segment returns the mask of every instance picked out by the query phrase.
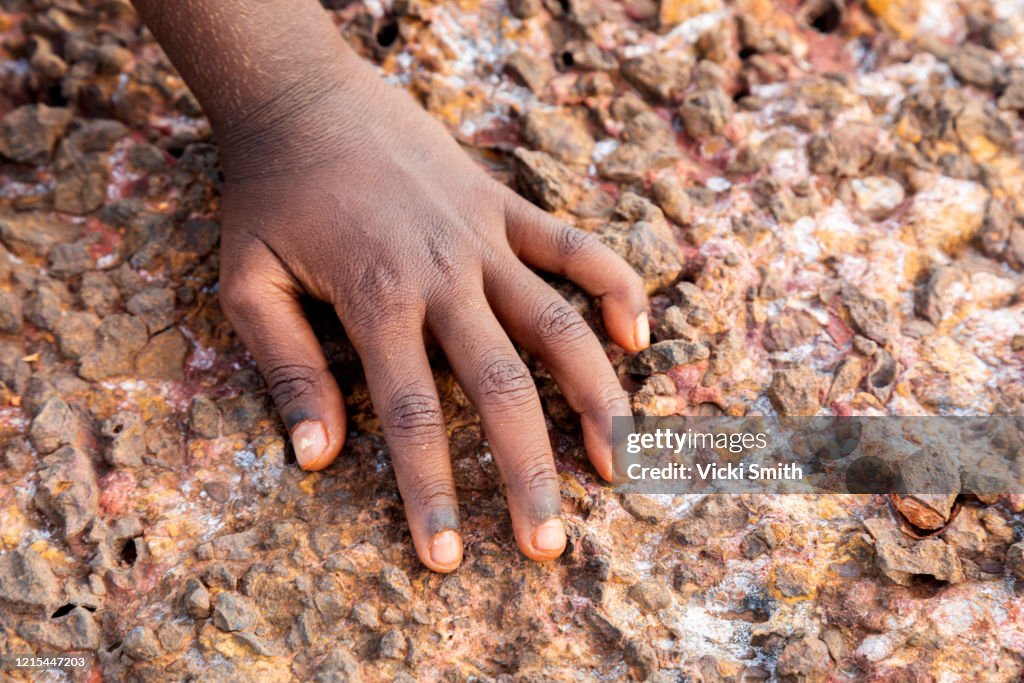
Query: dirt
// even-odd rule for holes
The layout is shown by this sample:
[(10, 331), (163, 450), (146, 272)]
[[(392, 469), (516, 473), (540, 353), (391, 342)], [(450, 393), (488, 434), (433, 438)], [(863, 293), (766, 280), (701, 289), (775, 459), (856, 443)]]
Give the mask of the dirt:
[[(562, 559), (540, 566), (516, 551), (497, 470), (475, 414), (437, 353), (437, 380), (449, 426), (466, 542), (465, 563), (452, 575), (430, 574), (415, 559), (385, 445), (357, 360), (328, 310), (309, 308), (345, 394), (352, 427), (344, 454), (324, 473), (301, 472), (250, 358), (224, 320), (217, 303), (219, 186), (216, 148), (195, 100), (123, 0), (0, 0), (0, 653), (92, 652), (93, 671), (51, 675), (50, 680), (611, 680), (690, 681), (1019, 680), (1024, 670), (1022, 495), (894, 500), (881, 496), (618, 496), (597, 480), (582, 451), (577, 422), (542, 367), (534, 362), (556, 452), (570, 543)], [(342, 34), (397, 87), (407, 87), (490, 172), (548, 210), (604, 239), (643, 274), (652, 298), (653, 347), (633, 359), (603, 339), (638, 414), (1022, 415), (1024, 396), (1024, 167), (1024, 9), (1019, 2), (764, 0), (571, 0), (348, 2), (326, 2)], [(596, 322), (592, 302), (560, 283), (571, 302)]]

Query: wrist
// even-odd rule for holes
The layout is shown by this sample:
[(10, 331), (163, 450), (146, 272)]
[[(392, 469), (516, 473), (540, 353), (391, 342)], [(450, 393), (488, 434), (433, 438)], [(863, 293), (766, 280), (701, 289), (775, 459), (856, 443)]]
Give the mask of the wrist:
[(339, 115), (346, 110), (345, 102), (372, 87), (361, 59), (350, 49), (346, 48), (344, 58), (305, 65), (300, 73), (280, 74), (273, 87), (249, 101), (219, 108), (215, 105), (208, 113), (220, 153), (221, 165), (227, 179), (234, 180), (277, 173), (292, 167), (301, 167), (313, 150), (325, 150), (348, 126), (348, 117), (340, 119)]

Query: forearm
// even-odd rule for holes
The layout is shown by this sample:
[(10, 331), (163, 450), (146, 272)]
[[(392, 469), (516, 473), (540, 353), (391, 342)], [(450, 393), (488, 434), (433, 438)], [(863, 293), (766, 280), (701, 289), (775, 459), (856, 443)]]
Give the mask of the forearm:
[[(222, 148), (244, 149), (246, 144), (233, 144), (254, 136), (258, 129), (287, 127), (290, 117), (315, 107), (318, 100), (344, 89), (359, 61), (316, 0), (133, 0), (134, 5), (202, 106)], [(223, 159), (226, 171), (239, 160)]]

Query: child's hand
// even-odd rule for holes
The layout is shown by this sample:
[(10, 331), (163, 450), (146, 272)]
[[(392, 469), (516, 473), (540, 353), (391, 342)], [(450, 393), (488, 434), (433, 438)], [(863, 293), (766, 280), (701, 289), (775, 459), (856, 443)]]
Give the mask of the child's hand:
[(333, 304), (364, 365), (371, 395), (384, 428), (418, 554), (432, 570), (452, 570), (462, 558), (458, 535), (458, 510), (441, 407), (424, 348), (425, 327), (438, 339), (464, 389), (476, 405), (506, 484), (516, 537), (524, 553), (538, 560), (560, 555), (566, 541), (560, 518), (559, 486), (540, 403), (530, 374), (508, 337), (542, 359), (582, 419), (586, 448), (595, 467), (606, 479), (611, 476), (611, 416), (630, 414), (630, 405), (596, 337), (575, 310), (526, 266), (562, 273), (602, 301), (606, 325), (613, 340), (631, 351), (645, 347), (643, 283), (627, 264), (592, 236), (564, 225), (490, 179), (460, 149), (444, 129), (404, 94), (385, 84), (367, 69), (359, 69), (360, 77), (278, 125), (260, 126), (226, 153), (235, 162), (224, 191), (221, 302), (226, 314), (256, 359), (292, 437), (299, 463), (306, 469), (323, 469), (337, 456), (345, 435), (344, 404), (318, 344), (296, 300), (303, 291)]
[(461, 150), (447, 132), (406, 94), (386, 84), (346, 46), (315, 1), (194, 0), (183, 4), (136, 0), (137, 5), (207, 111), (217, 137), (226, 178), (223, 200), (221, 303), (227, 316), (257, 361), (292, 437), (299, 463), (306, 469), (323, 469), (337, 456), (345, 436), (344, 400), (297, 300), (303, 292), (332, 303), (363, 362), (372, 399), (384, 427), (417, 552), (430, 569), (449, 572), (461, 562), (462, 545), (443, 414), (423, 344), (425, 328), (440, 342), (464, 390), (476, 405), (507, 488), (515, 535), (524, 553), (535, 560), (556, 557), (564, 548), (559, 486), (538, 394), (509, 337), (542, 360), (582, 419), (585, 444), (592, 462), (603, 477), (611, 477), (611, 417), (630, 414), (630, 405), (597, 339), (577, 312), (527, 266), (565, 275), (601, 300), (606, 328), (614, 341), (633, 352), (648, 345), (645, 293), (640, 277), (593, 236), (565, 226), (489, 178)]

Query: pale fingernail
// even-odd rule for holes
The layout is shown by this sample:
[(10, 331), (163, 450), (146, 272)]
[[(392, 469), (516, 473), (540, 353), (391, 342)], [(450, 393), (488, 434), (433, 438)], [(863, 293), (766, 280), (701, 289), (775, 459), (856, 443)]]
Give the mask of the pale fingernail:
[(566, 536), (562, 522), (560, 518), (555, 517), (548, 520), (537, 527), (533, 533), (533, 545), (536, 550), (547, 553), (561, 552), (564, 548), (566, 541)]
[(646, 349), (650, 344), (650, 331), (648, 314), (644, 312), (636, 317), (634, 324), (634, 340), (635, 346), (639, 349)]
[(435, 534), (431, 542), (429, 551), (431, 560), (437, 565), (441, 567), (449, 567), (458, 563), (461, 558), (462, 547), (460, 535), (455, 530), (448, 529)]
[(292, 432), (292, 441), (298, 463), (301, 468), (306, 469), (316, 464), (322, 457), (327, 447), (327, 434), (322, 422), (314, 420), (301, 422)]

